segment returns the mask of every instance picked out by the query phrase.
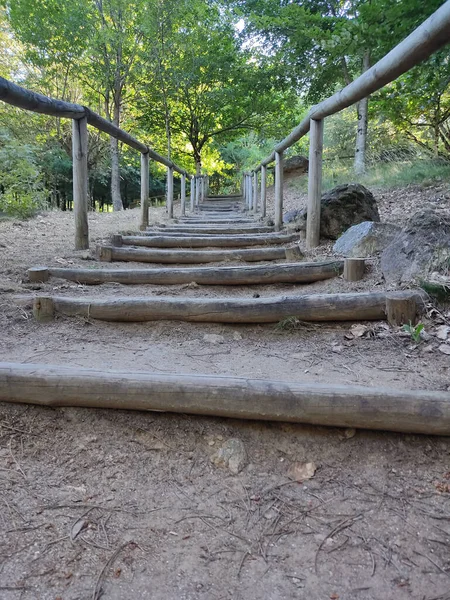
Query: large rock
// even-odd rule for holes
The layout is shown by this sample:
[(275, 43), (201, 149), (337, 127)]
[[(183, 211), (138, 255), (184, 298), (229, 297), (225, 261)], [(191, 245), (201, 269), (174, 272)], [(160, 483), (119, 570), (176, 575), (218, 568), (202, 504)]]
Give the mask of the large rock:
[(448, 272), (450, 265), (450, 214), (441, 212), (431, 209), (426, 209), (416, 213), (411, 217), (402, 231), (384, 251), (381, 257), (381, 268), (386, 281), (402, 283), (425, 277), (434, 272)]
[(296, 173), (303, 174), (308, 172), (309, 162), (307, 158), (301, 155), (295, 155), (285, 160), (283, 165), (283, 169), (284, 173)]
[[(380, 222), (380, 218), (376, 201), (372, 193), (366, 188), (359, 184), (345, 184), (336, 187), (322, 195), (321, 204), (321, 237), (332, 239), (336, 239), (351, 226), (366, 221)], [(294, 224), (290, 227), (299, 230), (306, 228), (307, 209), (299, 211), (290, 211), (284, 215), (283, 222)]]
[(334, 252), (347, 257), (359, 257), (363, 258), (372, 256), (380, 252), (386, 248), (400, 232), (400, 228), (392, 224), (369, 221), (365, 221), (357, 225), (350, 227), (336, 242), (333, 247)]

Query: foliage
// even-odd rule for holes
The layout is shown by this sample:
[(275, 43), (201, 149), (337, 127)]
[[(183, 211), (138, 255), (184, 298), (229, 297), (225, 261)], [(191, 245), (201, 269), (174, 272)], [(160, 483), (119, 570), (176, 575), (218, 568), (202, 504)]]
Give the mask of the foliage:
[(404, 324), (401, 329), (409, 334), (410, 334), (411, 338), (416, 344), (420, 343), (421, 339), (421, 333), (424, 329), (424, 324), (422, 323), (418, 323), (415, 327), (411, 322), (408, 324)]
[(10, 215), (25, 218), (31, 217), (37, 210), (43, 207), (46, 195), (41, 176), (35, 160), (34, 152), (32, 147), (20, 144), (16, 141), (3, 137), (0, 141), (0, 210)]

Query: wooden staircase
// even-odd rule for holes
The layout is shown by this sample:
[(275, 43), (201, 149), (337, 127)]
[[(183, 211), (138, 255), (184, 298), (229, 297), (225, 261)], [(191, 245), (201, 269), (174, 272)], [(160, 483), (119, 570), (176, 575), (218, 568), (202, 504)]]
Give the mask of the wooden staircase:
[[(86, 269), (41, 267), (29, 270), (30, 281), (45, 281), (52, 277), (58, 277), (88, 285), (96, 285), (109, 282), (132, 285), (168, 285), (166, 296), (143, 295), (136, 298), (117, 294), (112, 297), (95, 297), (39, 296), (34, 299), (34, 316), (42, 321), (51, 320), (55, 313), (112, 321), (178, 320), (204, 322), (249, 323), (273, 323), (293, 315), (302, 320), (329, 321), (385, 318), (386, 292), (354, 294), (316, 294), (256, 297), (252, 298), (222, 292), (222, 296), (213, 298), (197, 298), (174, 296), (170, 294), (170, 285), (186, 284), (232, 286), (269, 285), (285, 283), (302, 285), (339, 276), (344, 272), (344, 260), (331, 260), (319, 262), (305, 262), (298, 246), (299, 234), (274, 231), (273, 226), (264, 224), (254, 215), (245, 212), (243, 198), (235, 196), (208, 197), (200, 205), (196, 214), (182, 217), (176, 223), (155, 225), (135, 235), (114, 235), (110, 245), (97, 247), (96, 254), (98, 261), (112, 263), (111, 268)], [(416, 302), (420, 294), (414, 291), (399, 292), (398, 300)], [(128, 264), (128, 268), (116, 268), (119, 262)], [(137, 262), (147, 265), (136, 267)]]

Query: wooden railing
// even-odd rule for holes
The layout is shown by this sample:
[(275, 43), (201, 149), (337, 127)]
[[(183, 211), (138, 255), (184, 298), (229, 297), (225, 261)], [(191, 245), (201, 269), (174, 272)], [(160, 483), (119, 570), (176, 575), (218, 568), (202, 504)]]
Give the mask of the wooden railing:
[[(88, 167), (87, 163), (88, 145), (87, 124), (115, 138), (141, 153), (141, 230), (148, 226), (149, 172), (149, 158), (167, 167), (167, 209), (171, 219), (174, 213), (173, 178), (175, 171), (181, 175), (181, 213), (185, 214), (186, 200), (186, 178), (189, 177), (191, 182), (191, 210), (204, 197), (204, 176), (191, 176), (183, 169), (170, 160), (156, 152), (120, 128), (84, 106), (54, 99), (26, 89), (0, 77), (0, 100), (19, 108), (46, 115), (72, 119), (73, 189), (73, 201), (75, 221), (75, 249), (89, 249), (88, 208)], [(197, 196), (194, 189), (198, 190)]]
[(258, 211), (258, 173), (261, 172), (260, 195), (261, 210), (264, 217), (266, 209), (266, 186), (267, 166), (275, 160), (275, 227), (278, 231), (282, 225), (283, 197), (283, 153), (310, 131), (306, 243), (309, 248), (319, 246), (322, 172), (323, 137), (324, 119), (358, 102), (393, 81), (445, 45), (450, 42), (450, 0), (447, 1), (403, 41), (365, 73), (343, 89), (312, 108), (300, 124), (274, 148), (273, 152), (251, 172), (244, 175), (243, 190), (248, 208)]

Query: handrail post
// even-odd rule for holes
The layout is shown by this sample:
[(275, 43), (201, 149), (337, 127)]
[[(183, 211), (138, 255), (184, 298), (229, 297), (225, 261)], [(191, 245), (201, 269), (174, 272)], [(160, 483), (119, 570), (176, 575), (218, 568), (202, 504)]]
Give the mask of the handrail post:
[(261, 205), (262, 217), (265, 218), (266, 216), (266, 210), (267, 192), (266, 188), (267, 176), (267, 166), (263, 165), (261, 167)]
[(248, 173), (246, 175), (246, 206), (247, 210), (250, 210), (251, 208), (251, 194), (250, 181), (250, 177)]
[(181, 176), (181, 215), (185, 217), (186, 211), (186, 174), (183, 173)]
[(89, 248), (88, 204), (88, 165), (87, 161), (88, 153), (88, 143), (87, 120), (86, 116), (79, 119), (73, 119), (72, 124), (72, 144), (73, 166), (73, 202), (75, 222), (75, 250), (84, 250)]
[(278, 231), (281, 229), (282, 225), (283, 201), (283, 152), (275, 152), (275, 220), (275, 230)]
[(199, 206), (200, 198), (200, 176), (195, 175), (195, 204), (197, 208)]
[(253, 209), (254, 213), (258, 213), (258, 172), (254, 170), (254, 186), (253, 205)]
[(167, 172), (167, 193), (166, 204), (169, 218), (172, 219), (174, 214), (173, 205), (174, 198), (173, 187), (173, 174), (174, 172), (173, 167), (168, 167)]
[(195, 176), (190, 177), (190, 212), (192, 213), (194, 212), (195, 200)]
[(318, 246), (320, 242), (321, 197), (322, 179), (323, 132), (324, 130), (324, 121), (311, 119), (310, 126), (309, 160), (308, 179), (308, 194), (307, 213), (306, 236), (306, 242), (307, 248), (313, 248)]
[(149, 153), (141, 153), (141, 217), (140, 230), (143, 231), (148, 227), (149, 223), (148, 209), (149, 209)]

